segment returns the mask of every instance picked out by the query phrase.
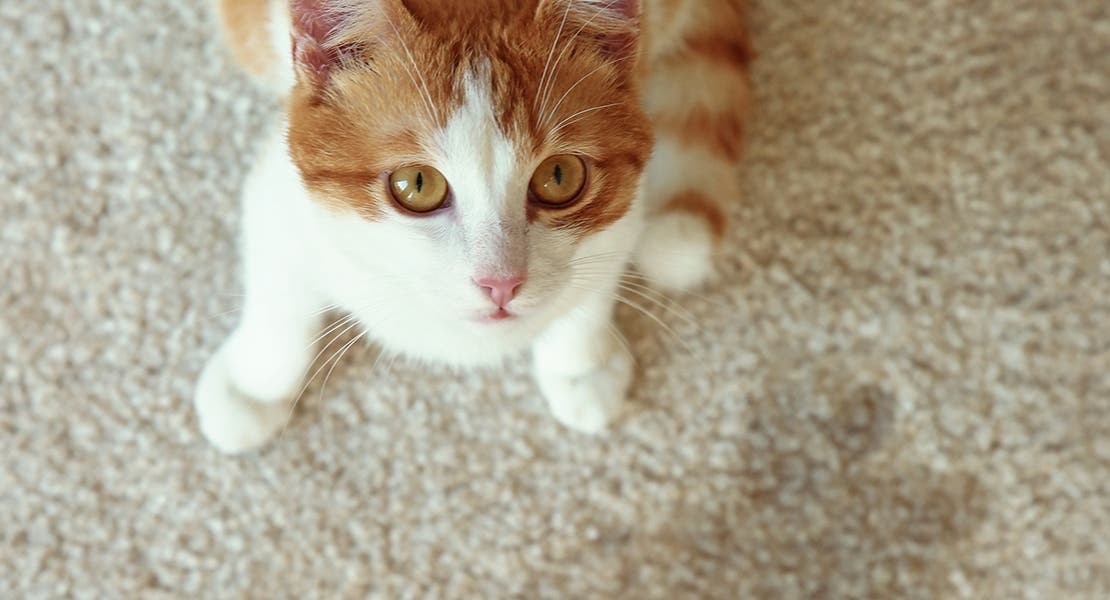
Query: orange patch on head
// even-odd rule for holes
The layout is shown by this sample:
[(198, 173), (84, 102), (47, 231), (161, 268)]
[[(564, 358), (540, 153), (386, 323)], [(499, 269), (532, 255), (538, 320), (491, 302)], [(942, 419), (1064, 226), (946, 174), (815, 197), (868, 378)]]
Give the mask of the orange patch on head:
[(560, 27), (565, 5), (554, 0), (442, 2), (403, 0), (375, 19), (354, 18), (337, 35), (345, 53), (326, 68), (326, 78), (314, 77), (321, 69), (303, 70), (289, 103), (289, 147), (307, 187), (327, 203), (354, 209), (371, 219), (393, 209), (382, 175), (409, 164), (432, 164), (436, 136), (463, 101), (463, 78), (476, 73), (487, 74), (494, 119), (502, 133), (522, 152), (521, 163), (540, 162), (554, 154), (583, 155), (591, 165), (590, 181), (579, 202), (555, 210), (530, 206), (529, 216), (553, 227), (571, 228), (583, 234), (603, 229), (628, 212), (652, 144), (650, 126), (640, 106), (635, 57), (617, 56), (607, 42), (633, 30), (619, 28), (621, 15), (603, 15), (592, 28), (589, 13), (583, 17), (574, 3), (567, 26)]

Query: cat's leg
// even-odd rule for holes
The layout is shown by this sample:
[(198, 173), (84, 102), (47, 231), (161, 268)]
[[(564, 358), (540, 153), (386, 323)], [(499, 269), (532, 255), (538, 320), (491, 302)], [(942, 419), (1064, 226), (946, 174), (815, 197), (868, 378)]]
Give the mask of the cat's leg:
[(751, 56), (741, 4), (714, 3), (715, 10), (704, 10), (711, 3), (689, 2), (677, 9), (686, 13), (669, 20), (682, 30), (659, 36), (644, 86), (644, 104), (656, 130), (656, 149), (645, 170), (645, 203), (648, 213), (647, 226), (636, 254), (637, 269), (665, 288), (684, 290), (704, 284), (714, 274), (714, 257), (726, 230), (725, 205), (740, 198), (739, 169), (744, 128), (750, 102), (748, 67)]
[(299, 389), (312, 359), (314, 337), (319, 329), (325, 298), (315, 290), (303, 267), (306, 249), (294, 242), (300, 237), (279, 200), (297, 185), (294, 180), (286, 189), (280, 161), (264, 155), (244, 191), (243, 235), (241, 247), (245, 291), (244, 303), (239, 324), (209, 361), (199, 380), (194, 399), (201, 431), (213, 445), (225, 452), (236, 453), (254, 449), (268, 441), (286, 424), (291, 412), (290, 402)]
[(552, 324), (533, 346), (533, 357), (535, 377), (553, 415), (566, 426), (584, 433), (598, 433), (620, 414), (633, 372), (633, 359), (612, 328), (613, 295), (594, 293), (570, 313)]
[(288, 295), (270, 297), (248, 296), (242, 321), (207, 363), (198, 383), (195, 400), (201, 431), (214, 446), (227, 453), (238, 453), (256, 448), (267, 442), (284, 426), (291, 414), (290, 401), (299, 388), (311, 359), (312, 337), (320, 324), (315, 315), (318, 305), (305, 295), (292, 292)]

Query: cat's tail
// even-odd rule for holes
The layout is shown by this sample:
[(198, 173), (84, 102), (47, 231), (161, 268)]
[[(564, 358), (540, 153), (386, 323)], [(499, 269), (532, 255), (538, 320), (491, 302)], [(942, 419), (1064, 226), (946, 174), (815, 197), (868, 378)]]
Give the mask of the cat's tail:
[(284, 95), (293, 87), (294, 79), (290, 41), (289, 0), (211, 0), (214, 11), (222, 27), (226, 44), (239, 65), (259, 83), (277, 95)]
[(647, 227), (637, 251), (635, 262), (640, 271), (655, 283), (667, 288), (683, 290), (701, 285), (713, 276), (715, 255), (726, 230), (726, 203), (737, 201), (740, 195), (739, 165), (745, 124), (752, 102), (748, 67), (753, 57), (743, 6), (735, 0), (688, 0), (683, 3), (658, 3), (657, 26), (652, 27), (644, 93), (646, 110), (653, 122), (657, 140), (654, 154), (646, 169), (644, 199), (647, 210)]

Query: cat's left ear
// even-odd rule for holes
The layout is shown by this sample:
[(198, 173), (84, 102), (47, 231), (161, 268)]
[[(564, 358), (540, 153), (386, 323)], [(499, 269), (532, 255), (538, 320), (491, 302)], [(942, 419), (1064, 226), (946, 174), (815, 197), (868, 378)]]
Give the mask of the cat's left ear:
[(580, 30), (582, 35), (588, 35), (597, 40), (602, 50), (615, 60), (633, 62), (640, 48), (642, 13), (642, 0), (541, 0), (536, 16), (550, 27), (560, 28), (571, 35)]
[(341, 49), (330, 43), (332, 35), (343, 26), (347, 19), (347, 15), (340, 11), (333, 0), (290, 0), (290, 14), (292, 21), (292, 48), (294, 63), (300, 77), (306, 78), (314, 86), (321, 86), (327, 82), (331, 71), (339, 66), (342, 61)]

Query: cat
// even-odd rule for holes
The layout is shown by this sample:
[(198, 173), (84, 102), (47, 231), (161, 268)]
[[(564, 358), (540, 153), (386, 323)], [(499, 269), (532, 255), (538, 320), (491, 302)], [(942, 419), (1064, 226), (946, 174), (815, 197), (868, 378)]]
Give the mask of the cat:
[(219, 449), (232, 454), (260, 447), (280, 430), (313, 362), (323, 311), (336, 307), (351, 316), (324, 331), (331, 336), (353, 328), (391, 352), (424, 361), (460, 366), (490, 366), (530, 349), (536, 381), (555, 419), (577, 432), (601, 433), (620, 412), (633, 375), (633, 360), (611, 322), (614, 302), (631, 263), (651, 283), (678, 291), (698, 286), (713, 277), (715, 253), (726, 227), (723, 204), (739, 198), (738, 162), (750, 95), (749, 68), (752, 54), (741, 0), (215, 0), (229, 46), (242, 66), (285, 102), (281, 118), (244, 185), (241, 245), (246, 300), (238, 326), (209, 361), (197, 385), (195, 403), (202, 433)]

